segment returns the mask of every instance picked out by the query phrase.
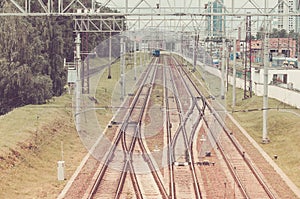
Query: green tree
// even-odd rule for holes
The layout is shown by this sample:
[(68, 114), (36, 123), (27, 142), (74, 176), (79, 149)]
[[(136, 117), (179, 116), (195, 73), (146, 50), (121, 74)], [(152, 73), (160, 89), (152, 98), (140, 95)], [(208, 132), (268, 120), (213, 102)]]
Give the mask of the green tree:
[(52, 89), (52, 81), (50, 77), (51, 76), (43, 75), (38, 75), (40, 76), (35, 76), (33, 79), (33, 90), (30, 92), (29, 97), (29, 102), (32, 104), (42, 104), (44, 103), (53, 96)]
[(278, 37), (281, 38), (287, 38), (288, 36), (288, 34), (286, 30), (285, 29), (281, 29), (278, 34)]
[(279, 37), (279, 33), (278, 29), (274, 28), (273, 29), (269, 36), (271, 38), (278, 38)]
[[(63, 94), (65, 85), (67, 81), (67, 75), (66, 70), (63, 65), (63, 59), (65, 58), (69, 61), (73, 61), (74, 57), (74, 46), (73, 23), (72, 17), (67, 17), (49, 16), (47, 17), (9, 17), (1, 18), (0, 23), (0, 114), (5, 113), (16, 107), (28, 104), (37, 104), (44, 103), (54, 95), (57, 96)], [(83, 34), (86, 43), (82, 43), (86, 48), (85, 50), (89, 52), (97, 45), (108, 37), (108, 33)], [(42, 9), (37, 1), (31, 1), (31, 10), (36, 13)], [(9, 11), (10, 8), (2, 2), (0, 6)], [(108, 8), (102, 8), (102, 12), (111, 12), (112, 10)], [(104, 49), (96, 49), (104, 53), (108, 53)], [(21, 0), (15, 0), (16, 2), (21, 3)], [(113, 48), (118, 48), (118, 45), (114, 45)], [(66, 0), (66, 3), (72, 0)], [(115, 52), (120, 52), (116, 49)]]
[(259, 40), (263, 39), (264, 35), (264, 28), (262, 27), (258, 30), (260, 31), (257, 31), (256, 35), (256, 39)]

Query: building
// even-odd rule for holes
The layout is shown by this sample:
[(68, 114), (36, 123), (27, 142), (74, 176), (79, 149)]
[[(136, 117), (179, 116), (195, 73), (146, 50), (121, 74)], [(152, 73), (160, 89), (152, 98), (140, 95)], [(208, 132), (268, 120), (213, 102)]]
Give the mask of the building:
[(296, 55), (296, 40), (295, 40), (291, 38), (270, 38), (269, 41), (269, 47), (270, 53), (271, 53), (276, 56), (291, 57), (295, 57)]
[[(295, 16), (295, 24), (296, 22), (295, 32), (298, 32), (299, 34), (300, 30), (300, 16)], [(296, 13), (300, 13), (300, 0), (295, 0), (296, 2)]]
[[(275, 57), (288, 57), (295, 58), (296, 56), (296, 40), (295, 40), (291, 38), (269, 38), (269, 53), (270, 53)], [(263, 59), (264, 54), (263, 53), (263, 44), (261, 40), (252, 40), (251, 42), (251, 58), (252, 62), (261, 62)], [(241, 45), (241, 52), (242, 52), (246, 51), (244, 50)], [(249, 51), (250, 49), (249, 44), (248, 47), (247, 51)], [(241, 44), (246, 45), (242, 41)]]
[[(296, 24), (296, 19), (299, 19), (294, 16), (278, 16), (277, 19), (277, 24), (275, 24), (275, 28), (280, 29), (278, 30), (284, 29), (288, 32), (293, 31), (291, 30), (297, 31), (296, 28), (296, 27), (298, 23), (298, 20)], [(277, 9), (278, 14), (291, 14), (295, 12), (297, 8), (298, 3), (295, 2), (300, 0), (290, 0), (286, 1), (278, 0), (278, 4)]]
[[(207, 16), (207, 32), (209, 37), (222, 37), (223, 35), (223, 23), (225, 23), (225, 16), (223, 20), (222, 17), (223, 16)], [(208, 13), (223, 13), (224, 4), (224, 0), (216, 0), (208, 2), (206, 5), (205, 4), (207, 14)]]
[[(295, 57), (296, 55), (296, 42), (294, 39), (290, 38), (269, 38), (269, 50), (274, 56), (291, 57)], [(262, 41), (260, 40), (252, 40), (251, 43), (251, 47), (252, 51), (261, 51), (263, 47)]]

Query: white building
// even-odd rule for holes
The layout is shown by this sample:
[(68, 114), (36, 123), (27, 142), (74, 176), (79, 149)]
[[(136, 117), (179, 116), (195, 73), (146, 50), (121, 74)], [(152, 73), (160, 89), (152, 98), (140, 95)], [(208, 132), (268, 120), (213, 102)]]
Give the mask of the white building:
[[(295, 107), (300, 108), (300, 78), (299, 80), (300, 73), (300, 69), (295, 69), (273, 68), (270, 67), (268, 71), (268, 97), (276, 99), (282, 102)], [(264, 69), (254, 69), (251, 74), (252, 78), (252, 84), (253, 92), (258, 96), (263, 96), (264, 90)], [(206, 65), (203, 69), (209, 73), (218, 77), (221, 79), (221, 71), (216, 67)], [(236, 87), (239, 88), (244, 89), (244, 79), (236, 78)], [(229, 75), (228, 78), (228, 83), (232, 85), (233, 83), (233, 77)], [(193, 59), (185, 57), (191, 64)], [(199, 65), (203, 66), (202, 61), (197, 61)]]
[[(296, 17), (295, 24), (296, 22), (295, 32), (300, 32), (300, 16), (296, 16), (295, 19)], [(300, 0), (295, 0), (296, 13), (300, 13)]]
[[(296, 17), (294, 16), (278, 16), (277, 19), (277, 23), (275, 27), (280, 30), (283, 29), (284, 29), (288, 32), (293, 31), (291, 30), (297, 31), (296, 28)], [(278, 14), (290, 14), (294, 13), (297, 9), (298, 1), (300, 0), (285, 0), (287, 1), (278, 0), (278, 4), (277, 9)]]

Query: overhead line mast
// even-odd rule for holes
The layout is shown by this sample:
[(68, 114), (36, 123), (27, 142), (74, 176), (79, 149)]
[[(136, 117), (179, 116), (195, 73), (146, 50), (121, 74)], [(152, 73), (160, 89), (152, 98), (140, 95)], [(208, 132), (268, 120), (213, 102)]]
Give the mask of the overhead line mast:
[[(228, 16), (237, 18), (246, 16), (249, 21), (255, 17), (263, 17), (265, 29), (264, 58), (264, 79), (263, 132), (262, 139), (264, 143), (267, 139), (267, 121), (268, 99), (268, 53), (268, 35), (269, 27), (267, 29), (268, 17), (277, 17), (300, 16), (296, 9), (292, 12), (284, 13), (275, 12), (279, 4), (274, 7), (269, 9), (266, 0), (264, 6), (257, 5), (253, 0), (244, 0), (245, 4), (240, 8), (233, 8), (235, 5), (234, 0), (231, 0), (232, 9), (230, 9), (222, 3), (223, 7), (225, 11), (220, 13), (206, 11), (204, 4), (201, 8), (201, 0), (195, 1), (197, 5), (185, 4), (178, 7), (179, 1), (173, 6), (169, 3), (169, 6), (162, 5), (163, 1), (159, 0), (159, 6), (155, 3), (151, 6), (146, 0), (142, 0), (140, 4), (133, 6), (129, 4), (133, 1), (125, 0), (120, 0), (124, 5), (120, 5), (113, 3), (119, 0), (40, 0), (36, 1), (32, 0), (2, 0), (0, 3), (0, 17), (15, 16), (68, 16), (75, 17), (74, 25), (77, 36), (77, 44), (80, 39), (80, 33), (88, 32), (117, 33), (122, 33), (130, 20), (134, 24), (139, 24), (140, 29), (147, 29), (151, 24), (151, 28), (159, 28), (169, 23), (171, 28), (179, 32), (178, 29), (182, 32), (195, 32), (195, 26), (201, 27), (197, 21), (201, 21), (206, 16), (212, 18), (216, 16), (224, 17)], [(101, 12), (101, 8), (112, 6), (112, 12), (108, 13)], [(253, 7), (248, 10), (252, 13), (245, 13), (247, 3)], [(180, 25), (172, 27), (171, 26), (180, 17)], [(284, 4), (288, 5), (288, 0), (281, 0)], [(250, 78), (250, 96), (252, 90), (251, 88), (252, 84)], [(228, 39), (221, 38), (223, 43)], [(140, 6), (145, 2), (147, 2), (144, 7)], [(79, 59), (77, 54), (77, 61), (79, 64)], [(224, 97), (224, 91), (220, 94)], [(136, 28), (132, 26), (130, 30)], [(251, 38), (251, 33), (247, 36)], [(205, 62), (209, 61), (205, 59)], [(34, 6), (35, 10), (32, 9)]]
[[(252, 49), (251, 42), (252, 38), (251, 31), (251, 16), (247, 16), (246, 19), (246, 34), (245, 47), (246, 45), (245, 53), (245, 57), (244, 76), (244, 99), (251, 98), (252, 96), (252, 79), (251, 75), (252, 69)], [(249, 58), (249, 62), (248, 60)]]

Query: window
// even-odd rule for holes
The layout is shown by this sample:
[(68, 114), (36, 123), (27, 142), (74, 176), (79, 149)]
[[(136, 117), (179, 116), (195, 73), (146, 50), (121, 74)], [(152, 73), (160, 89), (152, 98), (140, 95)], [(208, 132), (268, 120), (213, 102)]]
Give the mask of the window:
[(283, 84), (281, 83), (286, 84), (287, 84), (287, 74), (273, 74), (273, 82), (274, 84), (278, 83), (281, 84), (279, 83)]

